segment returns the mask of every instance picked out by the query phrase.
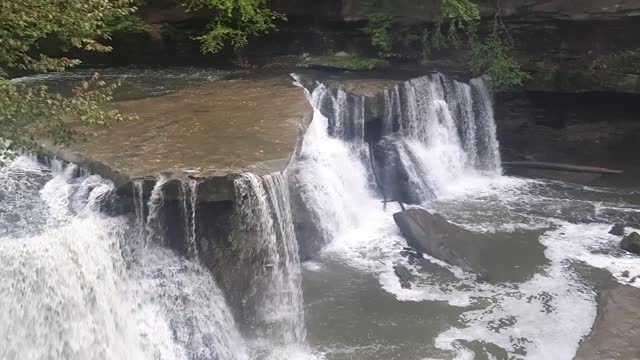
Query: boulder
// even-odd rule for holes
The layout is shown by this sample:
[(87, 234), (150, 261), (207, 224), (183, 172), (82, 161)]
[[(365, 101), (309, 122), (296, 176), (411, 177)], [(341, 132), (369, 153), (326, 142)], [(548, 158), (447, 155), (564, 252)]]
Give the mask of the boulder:
[(640, 348), (637, 343), (640, 338), (640, 289), (629, 285), (623, 285), (611, 280), (611, 284), (598, 295), (598, 314), (590, 335), (585, 338), (577, 352), (575, 360), (626, 359), (640, 359)]
[(414, 275), (411, 273), (409, 269), (402, 265), (395, 265), (394, 267), (394, 271), (397, 277), (399, 278), (401, 286), (404, 289), (411, 289), (411, 283), (414, 279)]
[(620, 243), (621, 248), (627, 251), (635, 254), (640, 255), (640, 235), (636, 232), (634, 232), (624, 238)]
[(474, 234), (470, 231), (448, 222), (445, 218), (438, 214), (432, 214), (422, 208), (414, 208), (394, 214), (394, 219), (407, 241), (408, 245), (431, 256), (467, 271), (482, 274), (486, 274), (486, 268), (481, 262), (479, 255), (488, 244), (480, 238), (474, 238)]
[(618, 236), (623, 236), (625, 231), (626, 226), (625, 225), (620, 223), (616, 223), (611, 229), (609, 232), (609, 234), (610, 234)]

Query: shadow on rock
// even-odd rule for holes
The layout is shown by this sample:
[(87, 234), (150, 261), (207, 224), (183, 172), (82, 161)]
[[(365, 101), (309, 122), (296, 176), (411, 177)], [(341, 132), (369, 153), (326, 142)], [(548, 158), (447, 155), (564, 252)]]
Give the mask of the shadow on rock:
[(494, 282), (503, 282), (507, 281), (518, 282), (527, 280), (541, 268), (546, 262), (544, 255), (544, 247), (537, 240), (543, 231), (523, 231), (511, 233), (482, 234), (473, 232), (448, 222), (445, 218), (438, 214), (432, 214), (422, 208), (413, 208), (408, 210), (394, 214), (394, 219), (410, 247), (466, 271), (479, 275), (479, 279)]

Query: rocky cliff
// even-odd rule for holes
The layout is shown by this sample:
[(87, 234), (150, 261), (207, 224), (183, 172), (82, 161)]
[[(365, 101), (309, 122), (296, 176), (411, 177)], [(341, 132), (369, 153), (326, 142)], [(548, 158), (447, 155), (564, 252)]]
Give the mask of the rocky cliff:
[[(499, 14), (513, 38), (516, 58), (533, 77), (527, 84), (527, 90), (576, 93), (594, 91), (640, 93), (640, 2), (630, 0), (479, 0), (485, 29), (494, 24), (494, 15)], [(270, 63), (276, 57), (287, 55), (299, 56), (304, 53), (323, 54), (345, 51), (361, 55), (375, 56), (377, 52), (361, 29), (366, 24), (369, 1), (364, 0), (272, 0), (272, 8), (287, 15), (288, 20), (280, 24), (277, 32), (254, 40), (246, 51), (254, 65)], [(211, 64), (231, 57), (230, 50), (214, 57), (200, 54), (199, 46), (192, 36), (204, 31), (209, 14), (205, 12), (187, 12), (174, 0), (148, 1), (140, 12), (141, 19), (149, 25), (145, 33), (115, 34), (113, 42), (115, 52), (109, 56), (87, 59), (92, 63), (163, 63), (168, 64), (203, 63)], [(393, 2), (392, 15), (396, 22), (419, 27), (433, 22), (439, 11), (439, 0), (400, 0)], [(464, 51), (442, 51), (432, 54), (431, 62), (464, 66)], [(405, 61), (418, 62), (416, 48), (411, 45), (397, 51), (397, 56)]]

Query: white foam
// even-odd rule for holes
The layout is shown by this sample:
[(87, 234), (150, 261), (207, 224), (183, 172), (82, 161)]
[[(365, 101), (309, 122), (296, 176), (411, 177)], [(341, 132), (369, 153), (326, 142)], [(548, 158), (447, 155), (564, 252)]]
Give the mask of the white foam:
[[(592, 266), (609, 271), (619, 282), (632, 285), (640, 288), (640, 279), (633, 282), (629, 281), (640, 274), (640, 257), (622, 250), (619, 245), (621, 238), (608, 233), (611, 228), (611, 224), (577, 224), (565, 223), (559, 228), (545, 234), (541, 237), (541, 243), (548, 247), (548, 255), (560, 260), (573, 260), (582, 261)], [(627, 228), (625, 233), (627, 234), (638, 229)], [(621, 275), (626, 271), (630, 274), (625, 277)]]
[[(244, 345), (222, 295), (209, 272), (198, 265), (180, 258), (171, 251), (152, 247), (138, 251), (136, 259), (125, 260), (123, 246), (135, 243), (128, 239), (126, 218), (107, 218), (96, 211), (101, 198), (113, 189), (111, 183), (87, 174), (76, 179), (76, 167), (57, 163), (53, 168), (53, 177), (39, 192), (33, 184), (22, 186), (26, 198), (32, 193), (40, 196), (44, 205), (40, 215), (49, 223), (34, 235), (28, 232), (0, 238), (0, 346), (3, 359), (149, 359), (168, 360), (194, 358), (218, 358), (228, 360), (247, 360)], [(38, 168), (27, 162), (24, 173)], [(9, 178), (20, 177), (15, 171)], [(29, 184), (28, 179), (19, 184)], [(40, 206), (32, 201), (32, 206)]]

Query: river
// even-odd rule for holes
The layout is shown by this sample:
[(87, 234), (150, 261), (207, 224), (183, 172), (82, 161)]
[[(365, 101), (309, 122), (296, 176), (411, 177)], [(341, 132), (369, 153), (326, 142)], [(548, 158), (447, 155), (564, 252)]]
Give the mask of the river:
[[(395, 170), (405, 174), (401, 195), (498, 244), (497, 251), (481, 253), (489, 268), (486, 280), (425, 255), (427, 261), (415, 262), (401, 254), (406, 244), (391, 215), (401, 209), (394, 202), (383, 207), (371, 159), (376, 150), (367, 146), (362, 99), (321, 86), (306, 94), (316, 111), (299, 153), (284, 172), (265, 176), (244, 174), (234, 182), (243, 227), (262, 238), (265, 265), (255, 269), (255, 319), (235, 319), (223, 291), (209, 270), (198, 261), (196, 246), (185, 257), (164, 247), (165, 239), (154, 240), (163, 221), (155, 211), (162, 206), (162, 181), (157, 182), (146, 207), (137, 207), (136, 215), (109, 217), (101, 210), (114, 185), (73, 165), (55, 161), (45, 164), (30, 156), (20, 156), (0, 169), (0, 359), (363, 359), (572, 359), (583, 337), (589, 334), (597, 313), (596, 291), (601, 268), (623, 283), (640, 274), (640, 259), (618, 248), (619, 238), (607, 232), (615, 222), (640, 224), (640, 186), (615, 187), (604, 182), (596, 187), (557, 181), (503, 176), (489, 92), (480, 78), (466, 85), (437, 74), (400, 85), (385, 94), (387, 114), (381, 135), (397, 157)], [(294, 229), (302, 217), (314, 219), (321, 249), (312, 259), (301, 262), (297, 252), (309, 239), (296, 238)], [(393, 269), (400, 263), (412, 272), (411, 289), (403, 288)], [(184, 208), (191, 206), (197, 187), (186, 188)], [(188, 240), (196, 244), (197, 231), (186, 228)], [(196, 206), (184, 213), (196, 219)], [(148, 80), (154, 85), (162, 75), (154, 75)], [(303, 212), (294, 202), (303, 199)]]

